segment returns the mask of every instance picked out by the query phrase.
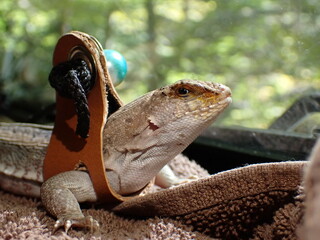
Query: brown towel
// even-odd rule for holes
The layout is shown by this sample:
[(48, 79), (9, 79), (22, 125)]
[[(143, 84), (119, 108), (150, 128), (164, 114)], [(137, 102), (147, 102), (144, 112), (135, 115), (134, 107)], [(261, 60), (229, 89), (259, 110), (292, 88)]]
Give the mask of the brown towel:
[(306, 170), (304, 181), (304, 189), (306, 196), (305, 206), (306, 206), (303, 224), (303, 227), (300, 234), (302, 239), (315, 240), (320, 239), (320, 138), (319, 138), (310, 156), (310, 163)]
[[(303, 168), (306, 162), (285, 162), (281, 163), (272, 163), (253, 165), (220, 173), (203, 179), (171, 189), (162, 191), (129, 201), (121, 204), (112, 210), (133, 216), (169, 216), (184, 223), (184, 224), (193, 226), (193, 229), (213, 237), (227, 239), (241, 239), (239, 238), (247, 239), (258, 234), (257, 238), (266, 239), (261, 235), (262, 227), (266, 224), (273, 223), (275, 230), (278, 224), (287, 224), (281, 215), (290, 214), (290, 204), (296, 204), (295, 197), (302, 178)], [(294, 229), (285, 229), (287, 236)], [(278, 235), (283, 235), (280, 228)], [(287, 228), (291, 226), (285, 226)]]
[(302, 178), (303, 169), (307, 162), (293, 162), (271, 163), (252, 165), (208, 176), (207, 172), (195, 163), (190, 161), (186, 157), (179, 156), (170, 164), (176, 173), (181, 176), (197, 175), (202, 179), (170, 189), (165, 190), (155, 187), (152, 192), (138, 199), (134, 199), (116, 206), (111, 211), (104, 207), (97, 207), (87, 206), (83, 213), (91, 215), (101, 223), (101, 232), (93, 235), (87, 232), (76, 230), (71, 230), (68, 237), (61, 231), (51, 236), (54, 219), (48, 216), (38, 200), (15, 196), (4, 192), (0, 192), (0, 238), (9, 239), (113, 239), (210, 239), (214, 238), (229, 239), (295, 239), (297, 227), (301, 220), (302, 214), (302, 198), (297, 197)]

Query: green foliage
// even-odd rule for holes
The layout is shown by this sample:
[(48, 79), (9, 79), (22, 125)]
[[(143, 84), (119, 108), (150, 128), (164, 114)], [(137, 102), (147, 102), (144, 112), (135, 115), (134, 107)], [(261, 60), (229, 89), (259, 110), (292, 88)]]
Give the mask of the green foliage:
[(320, 17), (319, 12), (320, 2), (315, 0), (298, 1), (294, 0), (264, 0), (260, 1), (248, 0), (239, 1), (211, 0), (108, 0), (76, 0), (52, 1), (30, 0), (1, 0), (0, 5), (0, 91), (6, 95), (10, 101), (16, 100), (45, 101), (54, 101), (54, 91), (48, 86), (47, 77), (51, 69), (51, 60), (54, 47), (60, 35), (72, 30), (84, 31), (94, 36), (107, 48), (112, 48), (122, 53), (128, 61), (129, 71), (126, 82), (119, 86), (118, 90), (122, 98), (127, 102), (148, 91), (165, 84), (184, 78), (197, 78), (203, 80), (222, 82), (233, 89), (233, 104), (219, 122), (228, 125), (240, 125), (250, 127), (266, 127), (276, 118), (297, 98), (319, 88), (320, 69), (319, 64), (320, 49), (319, 44)]

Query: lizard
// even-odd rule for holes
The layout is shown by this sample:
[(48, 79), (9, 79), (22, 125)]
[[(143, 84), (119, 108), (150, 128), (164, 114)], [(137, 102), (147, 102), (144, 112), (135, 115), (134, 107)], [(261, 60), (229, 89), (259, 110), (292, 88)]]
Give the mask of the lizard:
[[(120, 194), (125, 195), (136, 192), (144, 187), (157, 175), (155, 183), (167, 187), (186, 181), (174, 177), (166, 164), (185, 149), (202, 131), (212, 124), (217, 117), (231, 102), (231, 91), (227, 86), (217, 83), (194, 80), (181, 80), (175, 83), (150, 92), (121, 107), (107, 119), (103, 132), (103, 153), (106, 169), (106, 174), (112, 188)], [(61, 173), (50, 178), (43, 183), (42, 166), (51, 133), (52, 127), (29, 124), (4, 124), (0, 124), (0, 188), (13, 193), (34, 197), (40, 197), (43, 205), (49, 213), (57, 219), (54, 227), (54, 231), (62, 227), (67, 232), (72, 227), (99, 229), (99, 223), (90, 216), (84, 216), (78, 203), (87, 202), (97, 202), (97, 198), (88, 172), (75, 170)]]

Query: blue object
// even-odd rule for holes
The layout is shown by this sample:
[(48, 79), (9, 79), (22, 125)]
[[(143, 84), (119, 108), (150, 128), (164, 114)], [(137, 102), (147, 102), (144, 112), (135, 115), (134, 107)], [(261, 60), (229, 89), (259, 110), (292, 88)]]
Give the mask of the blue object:
[(119, 85), (124, 79), (127, 73), (127, 64), (126, 60), (123, 56), (123, 55), (116, 51), (111, 49), (105, 49), (104, 52), (104, 54), (107, 60), (107, 65), (109, 73), (111, 76), (112, 81), (115, 86)]

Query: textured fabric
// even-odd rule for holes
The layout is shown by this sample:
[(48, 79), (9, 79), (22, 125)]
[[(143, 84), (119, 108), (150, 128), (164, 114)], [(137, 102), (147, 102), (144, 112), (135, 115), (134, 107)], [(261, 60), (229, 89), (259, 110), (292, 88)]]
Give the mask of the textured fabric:
[(319, 239), (320, 233), (320, 138), (319, 138), (310, 156), (310, 163), (305, 172), (303, 188), (305, 195), (305, 213), (303, 221), (303, 225), (301, 228), (299, 233), (302, 239), (316, 240)]
[[(189, 226), (192, 226), (194, 230), (207, 234), (208, 236), (225, 239), (247, 239), (254, 236), (255, 229), (261, 225), (273, 223), (274, 226), (285, 224), (283, 219), (278, 215), (279, 220), (275, 219), (278, 210), (283, 211), (282, 215), (290, 214), (290, 210), (286, 208), (286, 204), (296, 204), (295, 196), (298, 195), (298, 191), (301, 181), (305, 162), (285, 162), (281, 163), (270, 163), (253, 165), (224, 172), (198, 180), (194, 182), (171, 189), (157, 192), (141, 198), (122, 203), (112, 210), (133, 216), (151, 216), (156, 215), (165, 216), (169, 216)], [(295, 234), (294, 229), (289, 227), (290, 223), (284, 230), (287, 236)], [(275, 237), (285, 235), (280, 231), (274, 233)]]
[(219, 173), (211, 176), (203, 169), (195, 163), (180, 155), (170, 165), (179, 176), (186, 177), (192, 175), (199, 176), (199, 180), (169, 189), (164, 190), (158, 187), (153, 187), (152, 192), (138, 199), (134, 199), (116, 206), (111, 211), (109, 206), (98, 206), (84, 205), (84, 214), (93, 216), (101, 225), (100, 232), (93, 235), (82, 230), (70, 230), (69, 237), (61, 231), (52, 236), (51, 234), (55, 220), (48, 216), (38, 200), (15, 196), (8, 193), (0, 192), (0, 239), (155, 239), (292, 239), (296, 239), (296, 230), (301, 221), (303, 210), (303, 198), (298, 198), (305, 162), (289, 162), (252, 165)]

